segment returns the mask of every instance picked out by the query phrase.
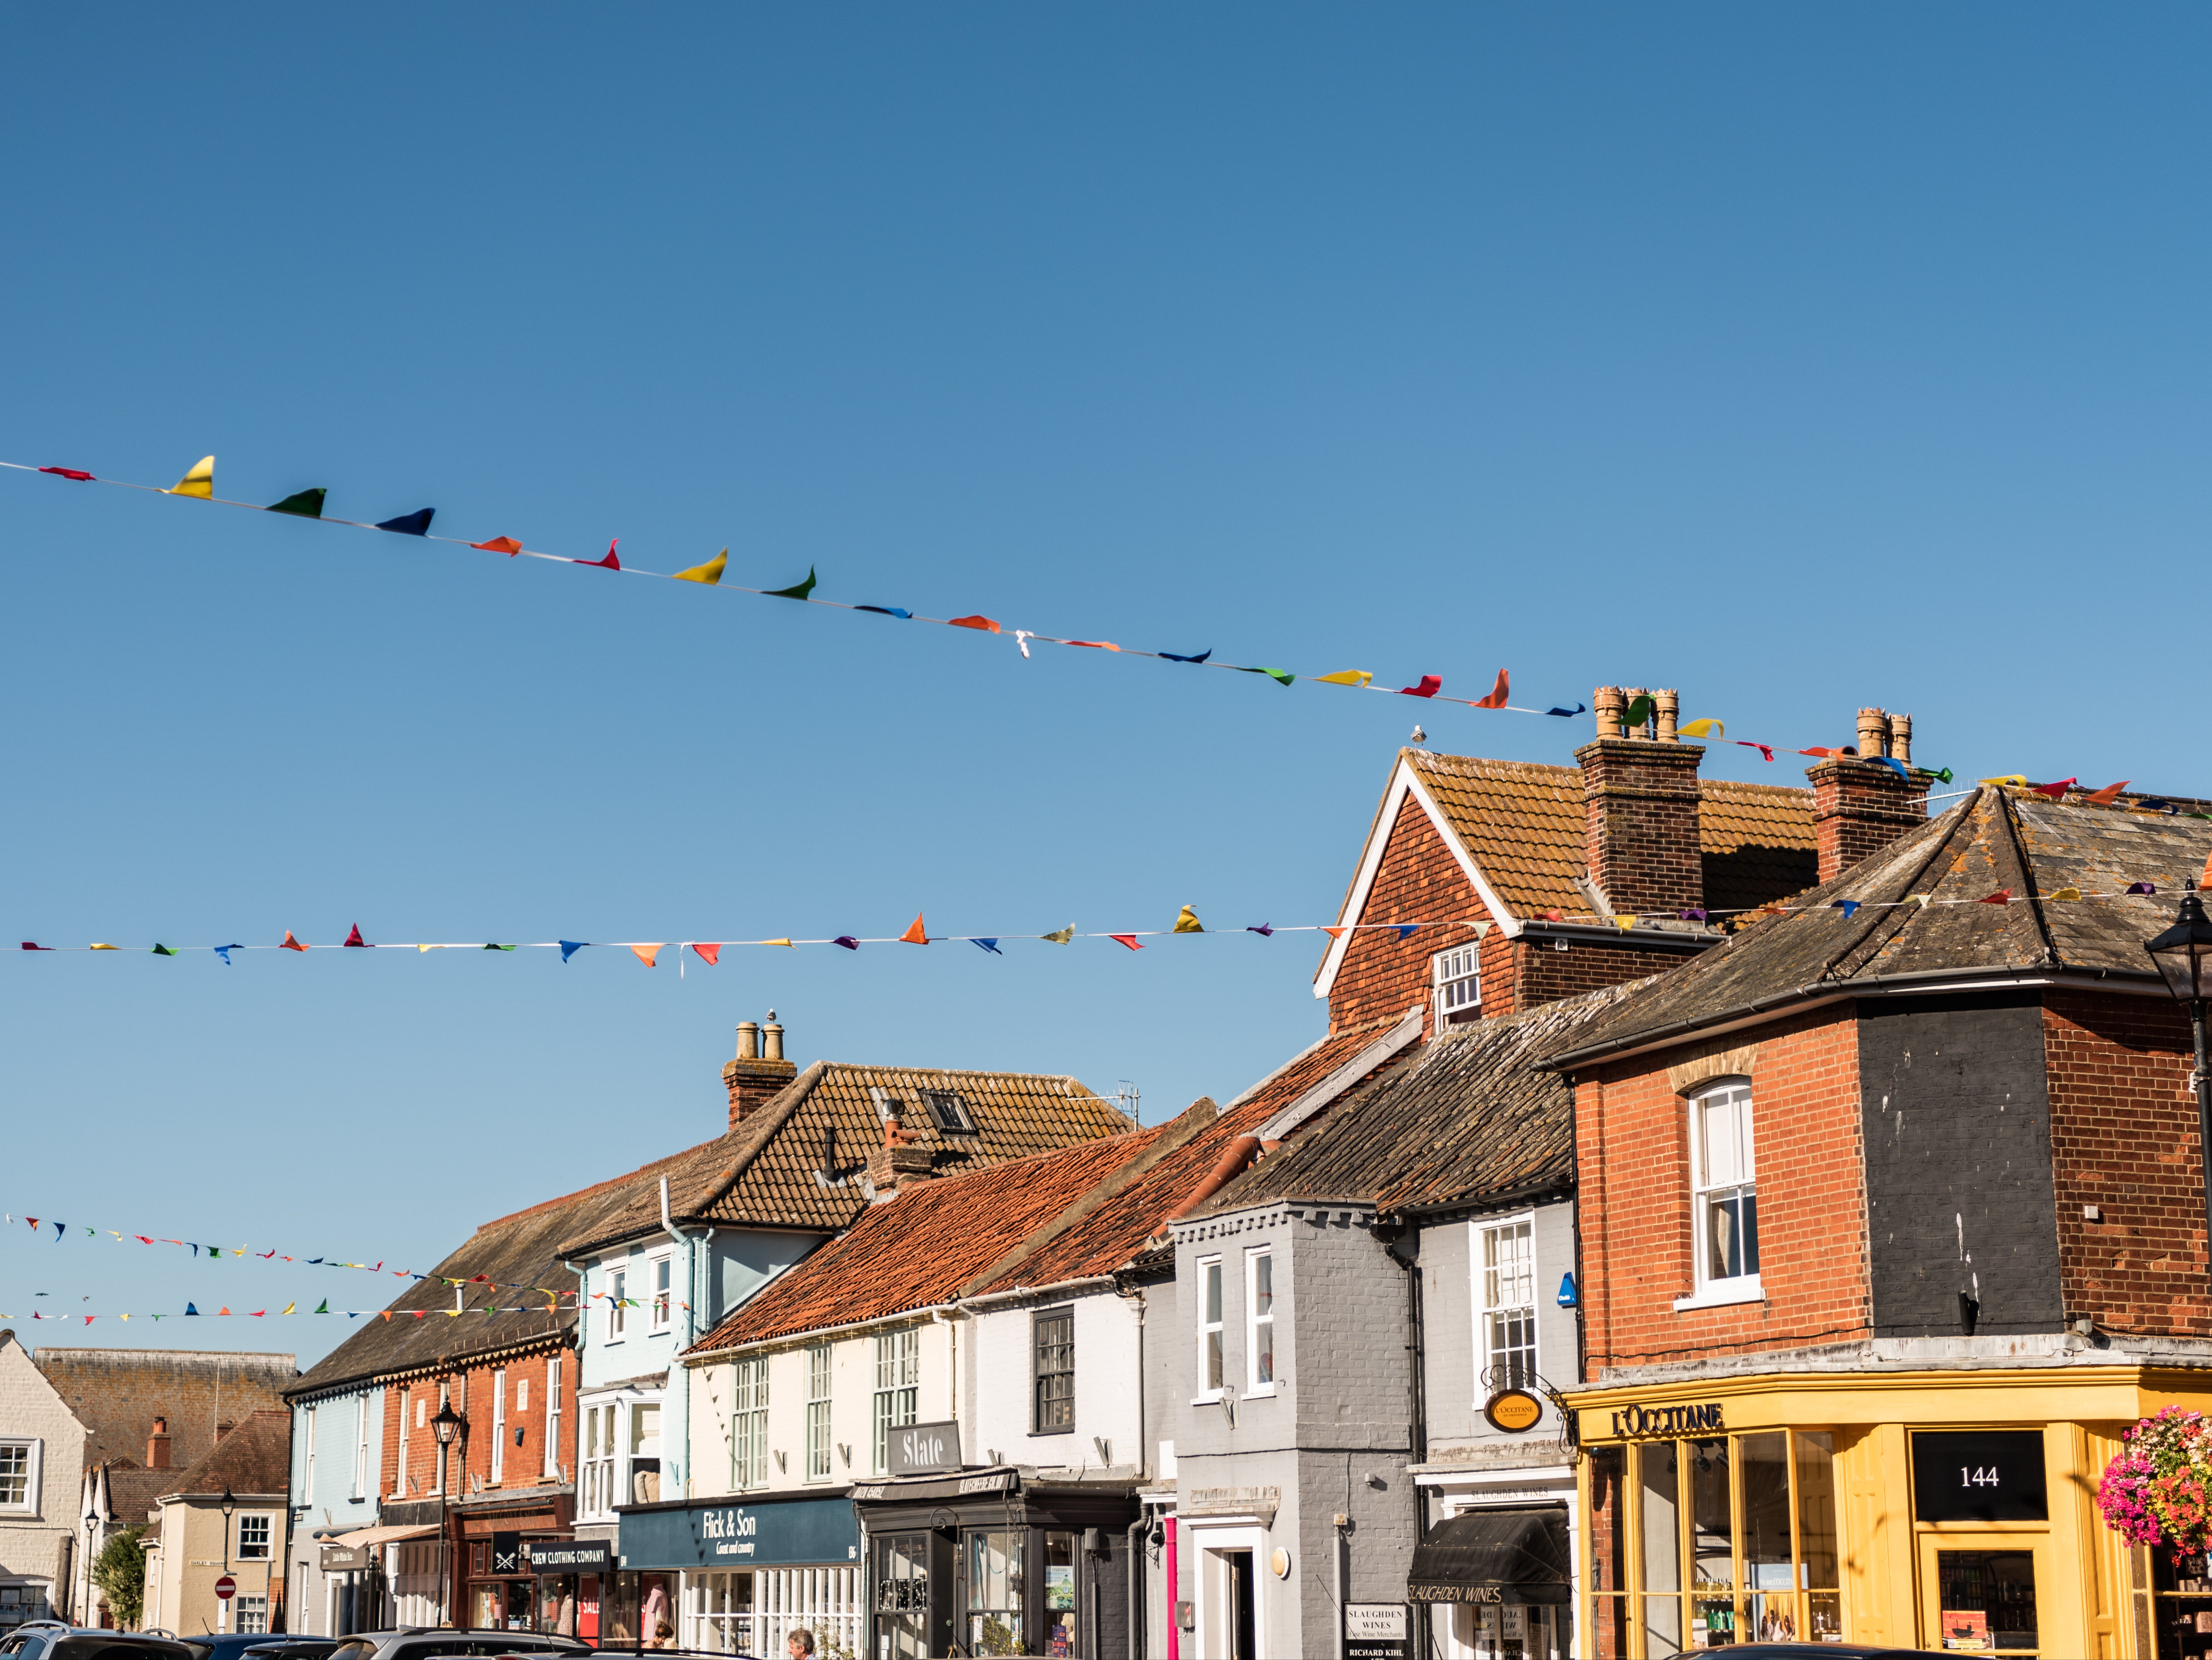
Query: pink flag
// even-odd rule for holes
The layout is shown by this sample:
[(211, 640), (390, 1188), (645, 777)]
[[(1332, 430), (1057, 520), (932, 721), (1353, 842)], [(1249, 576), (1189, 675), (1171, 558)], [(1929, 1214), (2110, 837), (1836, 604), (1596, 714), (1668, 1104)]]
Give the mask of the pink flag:
[(599, 561), (571, 560), (570, 562), (595, 568), (602, 568), (619, 571), (621, 568), (616, 550), (619, 538), (611, 539), (607, 555)]

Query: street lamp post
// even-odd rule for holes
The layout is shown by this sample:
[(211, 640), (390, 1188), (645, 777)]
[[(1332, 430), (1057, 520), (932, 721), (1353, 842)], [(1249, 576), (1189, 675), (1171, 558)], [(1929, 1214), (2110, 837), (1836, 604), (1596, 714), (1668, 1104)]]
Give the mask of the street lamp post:
[(465, 1419), (454, 1412), (448, 1399), (430, 1421), (441, 1450), (441, 1465), (440, 1491), (441, 1504), (441, 1623), (452, 1626), (451, 1595), (457, 1564), (450, 1547), (449, 1505), (453, 1470), (451, 1451), (458, 1438), (465, 1445)]
[[(235, 1507), (235, 1498), (228, 1483), (221, 1496), (221, 1508), (223, 1517), (223, 1573), (226, 1578), (230, 1574), (231, 1536), (232, 1519)], [(232, 1627), (232, 1599), (222, 1599), (220, 1613), (222, 1626), (228, 1630)]]
[(2207, 999), (2212, 999), (2212, 924), (2197, 892), (2184, 894), (2174, 925), (2145, 944), (2173, 996), (2189, 1007), (2194, 1046), (2194, 1086), (2199, 1110), (2201, 1149), (2205, 1184), (2208, 1270), (2212, 1272), (2212, 1075), (2207, 1069), (2205, 1015)]

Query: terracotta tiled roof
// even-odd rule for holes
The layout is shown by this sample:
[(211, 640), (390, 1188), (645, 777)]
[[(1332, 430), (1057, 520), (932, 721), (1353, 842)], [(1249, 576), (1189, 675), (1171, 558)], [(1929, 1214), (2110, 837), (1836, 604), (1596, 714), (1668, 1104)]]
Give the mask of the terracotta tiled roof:
[(1088, 1189), (1146, 1149), (1164, 1131), (1157, 1127), (998, 1165), (975, 1175), (915, 1185), (866, 1212), (845, 1236), (821, 1248), (769, 1286), (694, 1347), (695, 1353), (860, 1323), (951, 1302), (965, 1281), (1083, 1196)]
[[(1574, 880), (1586, 870), (1586, 814), (1581, 769), (1454, 756), (1407, 747), (1399, 756), (1412, 765), (1469, 854), (1513, 915), (1522, 919), (1551, 909), (1580, 912), (1589, 909)], [(1719, 907), (1762, 903), (1810, 885), (1818, 877), (1810, 789), (1701, 779), (1700, 836), (1708, 905)]]
[[(678, 1219), (834, 1232), (848, 1226), (868, 1204), (860, 1180), (869, 1151), (881, 1144), (883, 1131), (876, 1092), (902, 1106), (902, 1123), (931, 1154), (941, 1177), (1127, 1131), (1132, 1127), (1117, 1108), (1070, 1076), (924, 1069), (817, 1062), (729, 1133), (678, 1156), (668, 1166), (672, 1213)], [(627, 1202), (566, 1238), (563, 1253), (576, 1256), (659, 1228), (658, 1188), (639, 1189)], [(927, 1091), (958, 1094), (979, 1132), (975, 1135), (940, 1131), (922, 1098)], [(827, 1156), (842, 1181), (831, 1186), (816, 1178)]]
[[(1806, 908), (1743, 927), (1729, 944), (1664, 976), (1575, 1043), (1570, 1055), (1624, 1048), (1745, 1011), (1850, 988), (1852, 982), (1975, 971), (2077, 970), (2141, 981), (2155, 975), (2142, 945), (2172, 921), (2175, 891), (2201, 873), (2212, 847), (2212, 824), (2201, 820), (2055, 803), (1986, 786), (1934, 823), (1901, 836), (1832, 880), (1790, 902)], [(2158, 895), (2074, 903), (2036, 898), (2066, 888), (2117, 894), (2137, 880), (2155, 884)], [(1975, 903), (2001, 889), (2011, 891), (2011, 904)], [(1947, 903), (1901, 903), (1917, 893)]]

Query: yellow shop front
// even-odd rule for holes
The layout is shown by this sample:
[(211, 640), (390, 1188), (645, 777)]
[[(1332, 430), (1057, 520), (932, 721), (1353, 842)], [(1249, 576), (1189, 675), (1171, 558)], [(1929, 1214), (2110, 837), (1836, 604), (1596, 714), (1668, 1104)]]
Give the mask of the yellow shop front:
[(2180, 1565), (2124, 1543), (2104, 1526), (2095, 1505), (2099, 1478), (2130, 1425), (2169, 1402), (2212, 1411), (2212, 1373), (2136, 1366), (2071, 1366), (2008, 1370), (1783, 1374), (1572, 1391), (1579, 1432), (1577, 1578), (1585, 1660), (1650, 1660), (1759, 1640), (1849, 1643), (2069, 1660), (2180, 1660), (2206, 1653), (2212, 1625), (2212, 1578), (2201, 1557)]

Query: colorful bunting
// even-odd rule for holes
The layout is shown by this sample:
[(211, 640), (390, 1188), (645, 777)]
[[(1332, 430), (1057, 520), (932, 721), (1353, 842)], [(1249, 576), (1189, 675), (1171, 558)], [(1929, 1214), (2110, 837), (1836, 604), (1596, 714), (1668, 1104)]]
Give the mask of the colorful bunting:
[(1097, 648), (1118, 654), (1121, 649), (1118, 645), (1109, 642), (1069, 639), (1061, 643), (1073, 647)]
[(718, 943), (695, 943), (690, 946), (692, 952), (711, 966), (717, 965), (721, 946)]
[(1848, 900), (1835, 901), (1832, 908), (1841, 910), (1845, 919), (1849, 920), (1861, 905), (1861, 902)]
[(1395, 925), (1398, 941), (1401, 942), (1417, 931), (1420, 925), (1417, 923)]
[(88, 471), (58, 466), (41, 466), (36, 470), (42, 473), (50, 474), (78, 482), (93, 482), (95, 476)]
[(1728, 740), (1741, 746), (1752, 747), (1759, 751), (1765, 761), (1770, 763), (1773, 763), (1775, 757), (1774, 749), (1768, 745), (1749, 740)]
[[(1000, 623), (988, 617), (977, 614), (948, 619), (950, 625), (999, 635), (1001, 631)], [(810, 573), (809, 588), (811, 585), (811, 577)], [(1036, 637), (1032, 634), (1028, 637)]]
[(1074, 936), (1074, 929), (1072, 924), (1062, 929), (1039, 936), (1042, 939), (1054, 943), (1064, 945), (1070, 943)]
[(343, 947), (353, 948), (368, 948), (368, 943), (362, 937), (357, 923), (352, 926), (348, 937), (343, 943)]
[(2081, 891), (2076, 886), (2069, 885), (2044, 897), (2052, 901), (2065, 902), (2079, 902), (2082, 897)]
[(21, 949), (27, 952), (51, 951), (55, 948), (43, 946), (27, 939), (21, 943)]
[(1196, 933), (1206, 932), (1191, 906), (1183, 905), (1170, 932), (1176, 933)]
[(850, 950), (858, 951), (860, 943), (856, 937), (847, 935), (840, 935), (830, 943)]
[(589, 942), (562, 940), (557, 942), (562, 962), (567, 963), (577, 951), (584, 948)]
[(2030, 793), (2062, 801), (2076, 780), (2072, 778), (2053, 783), (2030, 786)]
[(1542, 712), (1547, 716), (1571, 718), (1586, 712), (1586, 705), (1578, 702), (1572, 709), (1554, 706)]
[(1613, 919), (1618, 929), (1624, 933), (1632, 930), (1640, 919), (1636, 914), (1617, 913)]
[(1207, 662), (1213, 652), (1211, 648), (1204, 653), (1188, 655), (1163, 652), (1156, 654), (1166, 660), (1191, 665), (1202, 665)]
[(312, 488), (290, 495), (264, 509), (269, 512), (319, 520), (327, 491), (325, 488)]
[(634, 954), (648, 968), (657, 967), (656, 956), (663, 947), (659, 943), (649, 946), (634, 945), (630, 948)]
[(884, 615), (900, 620), (912, 620), (913, 612), (904, 608), (861, 605), (852, 608), (858, 611)]
[(1232, 668), (1236, 672), (1267, 676), (1286, 687), (1293, 684), (1297, 677), (1289, 672), (1267, 666), (1223, 666)]
[(2129, 781), (2124, 780), (2087, 794), (2086, 801), (2100, 806), (2109, 806), (2125, 788)]
[(522, 544), (512, 538), (501, 536), (485, 542), (467, 544), (473, 549), (504, 553), (511, 556), (520, 553), (525, 550)]
[(307, 951), (309, 947), (296, 940), (292, 933), (287, 929), (280, 948), (301, 952)]
[(215, 456), (209, 455), (198, 463), (167, 493), (176, 496), (212, 500), (212, 483)]
[(998, 939), (994, 938), (987, 938), (976, 937), (970, 941), (980, 948), (992, 954), (1003, 955), (1000, 949)]
[(685, 581), (708, 586), (718, 586), (726, 567), (729, 551), (726, 547), (711, 560), (702, 564), (674, 573), (675, 580)]
[(900, 942), (926, 946), (929, 941), (924, 925), (922, 914), (918, 912), (916, 916), (903, 933), (899, 937)]
[(376, 523), (374, 528), (397, 533), (426, 538), (435, 513), (434, 509), (426, 508)]
[(152, 948), (152, 954), (159, 956), (175, 957), (177, 952), (157, 942)]
[(1400, 689), (1400, 695), (1403, 695), (1424, 698), (1433, 698), (1439, 693), (1443, 683), (1440, 676), (1424, 674), (1415, 686)]
[(1631, 730), (1644, 727), (1655, 719), (1657, 708), (1656, 700), (1647, 693), (1638, 695), (1628, 705), (1623, 718), (1624, 725)]
[(94, 943), (88, 947), (91, 951), (117, 951), (120, 948), (112, 944)]
[(1679, 735), (1702, 739), (1709, 737), (1724, 738), (1725, 727), (1722, 720), (1704, 718), (1682, 724), (1677, 728)]
[(813, 566), (810, 565), (809, 574), (803, 581), (781, 589), (764, 591), (767, 597), (779, 597), (799, 600), (806, 600), (817, 585), (817, 578)]
[(1137, 951), (1144, 948), (1141, 942), (1135, 934), (1117, 933), (1107, 936), (1133, 951)]
[(1274, 930), (1271, 925), (1264, 924), (1256, 926), (1247, 926), (1244, 931), (1256, 933), (1265, 937), (1271, 937)]
[(1980, 903), (2000, 905), (2008, 905), (2011, 901), (2011, 889), (2004, 888), (1996, 891), (1977, 902)]
[(574, 559), (568, 562), (576, 564), (620, 571), (622, 568), (616, 550), (618, 544), (618, 538), (611, 539), (609, 550), (604, 557), (596, 561)]
[(1347, 670), (1314, 678), (1318, 684), (1349, 686), (1364, 689), (1375, 678), (1371, 672), (1361, 670)]
[(1510, 692), (1510, 679), (1508, 671), (1502, 667), (1498, 672), (1492, 692), (1486, 696), (1475, 702), (1473, 706), (1480, 708), (1504, 708), (1507, 707)]

